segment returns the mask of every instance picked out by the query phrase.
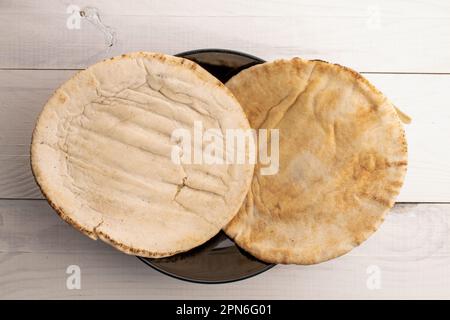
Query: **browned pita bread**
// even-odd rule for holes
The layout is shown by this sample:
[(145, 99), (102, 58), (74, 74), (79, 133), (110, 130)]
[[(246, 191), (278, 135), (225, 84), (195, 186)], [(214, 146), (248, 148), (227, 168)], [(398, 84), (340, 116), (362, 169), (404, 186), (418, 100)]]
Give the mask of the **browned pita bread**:
[(188, 250), (203, 243), (215, 235), (236, 213), (240, 207), (250, 184), (254, 165), (229, 165), (175, 164), (171, 159), (171, 151), (174, 144), (170, 137), (174, 129), (183, 127), (191, 130), (195, 121), (201, 121), (205, 128), (214, 128), (222, 131), (229, 128), (249, 129), (249, 124), (239, 104), (224, 85), (196, 64), (187, 60), (166, 55), (142, 52), (125, 55), (101, 62), (79, 73), (59, 88), (44, 107), (35, 128), (31, 150), (32, 166), (35, 177), (45, 196), (62, 218), (93, 239), (99, 238), (126, 253), (149, 257), (163, 257)]
[(308, 61), (296, 58), (291, 60), (281, 60), (252, 67), (239, 73), (226, 84), (241, 104), (253, 128), (279, 128), (280, 163), (278, 175), (261, 175), (257, 164), (249, 195), (241, 210), (224, 230), (240, 246), (261, 260), (274, 263), (315, 264), (342, 255), (361, 243), (375, 231), (383, 220), (388, 209), (392, 207), (402, 185), (407, 165), (407, 146), (401, 122), (392, 104), (361, 75), (347, 68), (321, 61)]

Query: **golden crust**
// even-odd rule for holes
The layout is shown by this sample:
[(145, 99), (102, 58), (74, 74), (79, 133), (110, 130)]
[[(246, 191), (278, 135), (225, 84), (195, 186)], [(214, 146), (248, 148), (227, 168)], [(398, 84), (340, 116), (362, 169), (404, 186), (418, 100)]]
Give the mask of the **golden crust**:
[(391, 208), (403, 182), (407, 164), (407, 144), (401, 122), (392, 104), (365, 78), (351, 69), (321, 61), (311, 61), (295, 58), (291, 60), (280, 60), (255, 66), (245, 70), (234, 77), (226, 84), (237, 98), (246, 113), (253, 128), (280, 129), (280, 173), (270, 176), (261, 176), (257, 164), (251, 188), (245, 203), (234, 219), (223, 229), (240, 246), (261, 260), (272, 263), (314, 264), (331, 259), (346, 253), (369, 237), (380, 225), (387, 211)]
[[(122, 226), (113, 225), (116, 218), (105, 217), (103, 212), (97, 208), (91, 208), (92, 203), (80, 207), (76, 204), (80, 199), (79, 195), (74, 195), (72, 190), (66, 190), (67, 186), (58, 180), (58, 175), (63, 175), (63, 171), (58, 164), (62, 161), (68, 162), (67, 150), (59, 150), (58, 137), (62, 130), (67, 130), (63, 124), (57, 124), (60, 119), (66, 117), (65, 109), (76, 109), (72, 105), (79, 104), (85, 105), (98, 95), (99, 83), (98, 76), (103, 77), (103, 85), (129, 77), (131, 82), (136, 81), (132, 78), (135, 73), (137, 78), (142, 77), (139, 71), (143, 59), (157, 69), (156, 61), (160, 62), (170, 70), (171, 66), (179, 68), (178, 73), (174, 72), (168, 76), (177, 79), (179, 73), (186, 79), (194, 81), (197, 86), (204, 86), (205, 95), (213, 93), (217, 95), (212, 98), (200, 94), (201, 98), (209, 99), (210, 103), (218, 104), (212, 112), (225, 119), (216, 119), (226, 128), (230, 125), (246, 129), (250, 127), (243, 111), (229, 90), (219, 81), (198, 65), (188, 60), (156, 53), (138, 52), (107, 59), (76, 74), (52, 95), (40, 115), (33, 134), (30, 152), (32, 172), (39, 187), (47, 200), (61, 218), (92, 239), (100, 239), (125, 253), (147, 257), (167, 257), (190, 249), (205, 242), (217, 233), (236, 213), (248, 189), (253, 171), (253, 165), (241, 166), (238, 170), (242, 175), (237, 179), (231, 178), (229, 182), (235, 191), (226, 193), (223, 198), (230, 202), (226, 204), (221, 213), (213, 204), (212, 211), (219, 212), (218, 216), (204, 216), (200, 213), (185, 209), (180, 202), (178, 209), (186, 212), (180, 218), (180, 224), (186, 221), (196, 220), (196, 229), (191, 232), (182, 229), (180, 239), (176, 239), (177, 233), (161, 230), (161, 242), (168, 241), (173, 245), (167, 250), (160, 247), (152, 249), (147, 239), (152, 237), (152, 231), (148, 237), (144, 234), (139, 238), (133, 238), (132, 226), (122, 232)], [(118, 63), (126, 60), (130, 61), (122, 74)], [(186, 193), (180, 201), (188, 201), (193, 199), (192, 195)], [(143, 221), (149, 224), (148, 218), (142, 217), (135, 226), (140, 227)], [(119, 221), (123, 224), (132, 216), (129, 214)], [(177, 222), (173, 220), (171, 227), (176, 226)], [(100, 207), (109, 208), (103, 202)], [(180, 185), (174, 187), (177, 189), (185, 187)], [(129, 65), (131, 76), (127, 75)], [(120, 88), (121, 83), (113, 88)], [(177, 211), (171, 215), (176, 217)], [(119, 72), (114, 78), (114, 72)], [(132, 65), (136, 62), (140, 66)], [(211, 104), (205, 108), (212, 108)], [(179, 189), (174, 196), (178, 196)], [(167, 222), (162, 221), (163, 226)]]

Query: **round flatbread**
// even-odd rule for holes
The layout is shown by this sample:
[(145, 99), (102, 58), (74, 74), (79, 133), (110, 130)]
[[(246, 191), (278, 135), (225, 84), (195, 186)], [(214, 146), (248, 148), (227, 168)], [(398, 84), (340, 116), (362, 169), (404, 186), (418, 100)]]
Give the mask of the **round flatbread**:
[[(174, 151), (180, 155), (180, 139), (173, 136), (174, 129), (194, 135), (196, 123), (201, 127), (196, 131), (201, 133), (211, 129), (219, 135), (227, 129), (249, 129), (248, 121), (240, 105), (226, 87), (198, 65), (188, 60), (160, 54), (142, 52), (124, 55), (100, 62), (77, 74), (58, 89), (45, 106), (36, 124), (31, 149), (32, 170), (44, 195), (62, 218), (93, 239), (99, 238), (126, 253), (148, 257), (164, 257), (188, 250), (205, 242), (219, 232), (239, 210), (250, 185), (254, 164), (204, 164), (200, 161), (177, 163), (172, 156)], [(203, 151), (206, 146), (201, 140), (196, 146), (192, 140), (192, 146)]]
[(392, 104), (360, 74), (347, 68), (321, 61), (309, 61), (296, 58), (261, 64), (242, 71), (226, 84), (244, 108), (252, 128), (279, 129), (279, 171), (273, 175), (261, 175), (261, 169), (265, 165), (257, 164), (249, 194), (241, 210), (224, 230), (240, 246), (261, 260), (273, 263), (314, 264), (339, 256), (349, 251), (369, 237), (379, 226), (402, 186), (407, 164), (407, 146), (402, 125)]

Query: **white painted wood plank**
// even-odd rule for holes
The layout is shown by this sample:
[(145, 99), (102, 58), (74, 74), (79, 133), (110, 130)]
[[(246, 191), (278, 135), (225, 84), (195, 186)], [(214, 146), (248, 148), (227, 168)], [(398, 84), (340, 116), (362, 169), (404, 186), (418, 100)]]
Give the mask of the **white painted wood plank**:
[(68, 5), (75, 4), (81, 8), (88, 7), (95, 7), (107, 15), (160, 16), (190, 17), (207, 16), (256, 16), (269, 17), (280, 16), (284, 17), (293, 16), (314, 16), (318, 17), (331, 16), (349, 17), (353, 16), (368, 17), (368, 8), (375, 5), (385, 9), (383, 15), (391, 17), (419, 17), (448, 18), (450, 14), (450, 4), (442, 0), (411, 1), (407, 0), (379, 0), (375, 2), (370, 0), (342, 0), (336, 3), (331, 3), (325, 0), (268, 0), (264, 1), (254, 0), (243, 1), (239, 0), (196, 0), (190, 1), (189, 6), (182, 0), (163, 1), (159, 0), (131, 0), (125, 1), (95, 0), (43, 0), (38, 2), (27, 0), (3, 1), (0, 7), (5, 14), (34, 14), (38, 15), (44, 13), (59, 14), (65, 11)]
[(450, 139), (450, 109), (447, 102), (450, 97), (450, 75), (406, 75), (384, 74), (369, 74), (364, 75), (387, 95), (393, 103), (412, 118), (412, 123), (405, 126), (408, 145), (408, 157), (409, 165), (404, 185), (397, 201), (410, 202), (450, 202), (450, 151), (448, 139)]
[[(43, 200), (1, 200), (0, 208), (0, 298), (76, 298), (99, 299), (104, 298), (187, 299), (239, 299), (243, 298), (264, 299), (296, 298), (301, 299), (327, 298), (331, 299), (360, 298), (450, 298), (450, 204), (440, 204), (397, 205), (377, 232), (370, 239), (348, 254), (335, 260), (312, 266), (278, 266), (261, 275), (241, 282), (221, 285), (201, 285), (188, 283), (170, 278), (151, 269), (135, 258), (121, 253), (100, 242), (92, 241), (62, 221)], [(66, 290), (66, 267), (74, 264), (81, 267), (81, 290)], [(368, 289), (367, 283), (369, 276), (367, 269), (378, 268), (381, 278), (381, 289)]]
[[(5, 30), (0, 37), (0, 68), (83, 68), (99, 59), (126, 52), (143, 50), (175, 53), (187, 50), (212, 47), (226, 48), (245, 51), (269, 60), (282, 57), (301, 56), (307, 58), (319, 58), (347, 65), (361, 71), (434, 72), (450, 72), (450, 41), (450, 6), (448, 2), (427, 0), (413, 3), (404, 0), (382, 1), (363, 0), (358, 2), (347, 0), (331, 4), (326, 0), (280, 1), (184, 1), (89, 1), (8, 1), (0, 3), (0, 30)], [(102, 32), (86, 21), (81, 21), (81, 30), (70, 30), (66, 28), (67, 15), (66, 10), (69, 4), (78, 4), (81, 9), (86, 5), (97, 7), (104, 23), (116, 30), (117, 42), (109, 51), (106, 47)]]
[[(404, 187), (398, 199), (401, 202), (450, 202), (450, 150), (445, 142), (450, 136), (450, 109), (445, 101), (450, 101), (450, 75), (372, 74), (367, 74), (368, 78), (391, 98), (394, 103), (413, 118), (412, 124), (406, 126), (409, 149), (409, 168)], [(2, 70), (0, 74), (0, 198), (41, 198), (40, 194), (31, 175), (29, 160), (29, 145), (35, 120), (42, 107), (55, 88), (70, 77), (75, 71), (42, 70), (38, 71), (22, 71)]]

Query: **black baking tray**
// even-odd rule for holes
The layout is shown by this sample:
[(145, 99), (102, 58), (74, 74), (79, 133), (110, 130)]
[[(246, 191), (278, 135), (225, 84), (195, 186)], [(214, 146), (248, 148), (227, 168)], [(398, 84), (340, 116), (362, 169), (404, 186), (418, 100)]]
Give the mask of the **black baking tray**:
[[(259, 274), (268, 270), (274, 266), (273, 264), (268, 264), (257, 259), (241, 249), (222, 231), (204, 244), (189, 251), (170, 257), (157, 259), (137, 257), (149, 266), (165, 274), (175, 278), (191, 282), (212, 284), (232, 282), (245, 279)], [(191, 51), (183, 52), (176, 55), (193, 61), (197, 63), (212, 74), (221, 81), (225, 83), (233, 76), (245, 69), (265, 61), (257, 57), (244, 53), (230, 50), (218, 49), (201, 49)]]

